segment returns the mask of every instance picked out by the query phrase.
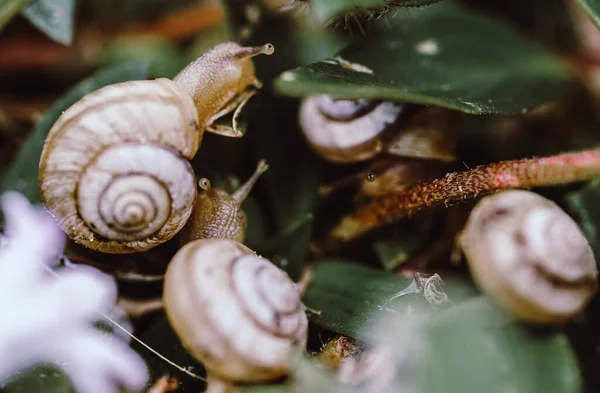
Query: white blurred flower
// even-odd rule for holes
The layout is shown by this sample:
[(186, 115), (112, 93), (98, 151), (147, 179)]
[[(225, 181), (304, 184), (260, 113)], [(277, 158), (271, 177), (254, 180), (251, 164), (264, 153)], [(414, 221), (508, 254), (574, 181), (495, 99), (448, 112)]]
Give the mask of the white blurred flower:
[(138, 355), (123, 342), (116, 340), (108, 341), (103, 333), (92, 327), (92, 321), (100, 319), (98, 311), (109, 313), (116, 299), (116, 287), (113, 280), (95, 269), (86, 266), (67, 271), (58, 278), (48, 275), (44, 265), (49, 266), (62, 251), (64, 244), (64, 235), (44, 209), (32, 207), (24, 197), (17, 193), (5, 193), (1, 202), (6, 222), (4, 234), (7, 240), (0, 250), (0, 381), (5, 381), (19, 370), (37, 363), (52, 363), (63, 369), (70, 378), (76, 390), (81, 393), (116, 393), (121, 385), (133, 390), (142, 388), (147, 378), (146, 366)]

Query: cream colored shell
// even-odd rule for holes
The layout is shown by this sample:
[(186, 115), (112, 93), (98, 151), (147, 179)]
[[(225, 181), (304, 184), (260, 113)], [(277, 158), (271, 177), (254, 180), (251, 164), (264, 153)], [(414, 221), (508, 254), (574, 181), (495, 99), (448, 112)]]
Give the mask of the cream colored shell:
[(391, 125), (395, 123), (403, 109), (402, 105), (390, 102), (382, 102), (363, 100), (336, 100), (326, 95), (306, 97), (300, 107), (299, 118), (300, 124), (304, 134), (310, 144), (322, 157), (334, 162), (356, 162), (370, 159), (382, 151), (383, 147), (382, 135)]
[(494, 299), (507, 311), (520, 320), (538, 324), (562, 324), (581, 312), (597, 290), (598, 273), (592, 250), (577, 224), (553, 202), (533, 192), (513, 190), (486, 197), (474, 208), (459, 240), (474, 278), (481, 288)]
[(191, 213), (196, 194), (195, 176), (188, 160), (194, 156), (201, 142), (202, 132), (197, 131), (198, 115), (192, 99), (176, 82), (163, 78), (152, 81), (132, 81), (108, 86), (87, 95), (63, 113), (51, 130), (46, 140), (40, 163), (39, 179), (42, 202), (63, 229), (73, 240), (90, 248), (106, 252), (119, 253), (137, 252), (149, 249), (173, 237), (185, 224)]
[(290, 364), (290, 357), (296, 349), (306, 346), (308, 322), (295, 285), (285, 273), (267, 260), (258, 256), (250, 249), (235, 241), (226, 239), (200, 239), (187, 244), (172, 259), (166, 272), (163, 298), (167, 315), (175, 331), (191, 354), (204, 364), (209, 373), (233, 382), (267, 381), (287, 374)]

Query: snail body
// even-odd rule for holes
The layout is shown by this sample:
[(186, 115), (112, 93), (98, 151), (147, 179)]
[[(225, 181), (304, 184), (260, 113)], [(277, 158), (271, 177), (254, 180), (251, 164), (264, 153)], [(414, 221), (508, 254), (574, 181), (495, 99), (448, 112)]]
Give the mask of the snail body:
[(235, 240), (241, 243), (245, 240), (247, 225), (247, 217), (241, 206), (243, 202), (259, 178), (268, 168), (266, 162), (261, 160), (252, 176), (231, 195), (224, 190), (212, 188), (208, 179), (204, 178), (199, 181), (200, 188), (204, 191), (197, 196), (192, 214), (185, 227), (181, 237), (184, 242), (205, 238), (222, 238)]
[(504, 309), (516, 318), (527, 323), (557, 325), (563, 324), (581, 312), (597, 290), (598, 271), (591, 248), (577, 224), (555, 203), (535, 193), (521, 190), (513, 190), (486, 197), (474, 208), (460, 237), (459, 241), (475, 280), (483, 290)]
[(238, 111), (261, 84), (255, 77), (251, 57), (261, 53), (270, 54), (274, 50), (270, 44), (246, 49), (234, 43), (225, 43), (217, 46), (191, 64), (172, 80), (162, 78), (151, 81), (133, 81), (107, 86), (85, 96), (65, 111), (50, 130), (45, 142), (39, 166), (39, 182), (42, 203), (72, 240), (94, 250), (112, 253), (129, 253), (147, 250), (169, 240), (182, 229), (190, 216), (197, 193), (194, 174), (189, 161), (197, 152), (205, 130), (227, 136), (241, 136), (234, 116), (233, 127), (216, 126), (212, 123), (227, 112)]
[(290, 355), (298, 348), (306, 346), (308, 322), (298, 293), (293, 282), (283, 271), (242, 244), (228, 239), (200, 239), (187, 244), (173, 257), (167, 269), (163, 297), (167, 317), (186, 348), (195, 358), (203, 363), (210, 375), (232, 382), (254, 382), (271, 380), (287, 374), (290, 366)]

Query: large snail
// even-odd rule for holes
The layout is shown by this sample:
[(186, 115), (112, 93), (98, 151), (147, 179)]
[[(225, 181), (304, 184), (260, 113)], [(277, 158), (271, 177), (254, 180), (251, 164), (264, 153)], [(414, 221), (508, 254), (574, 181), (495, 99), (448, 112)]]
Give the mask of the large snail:
[[(196, 178), (188, 161), (197, 153), (205, 130), (234, 138), (242, 135), (237, 127), (237, 118), (242, 107), (262, 84), (256, 77), (251, 58), (256, 55), (273, 53), (273, 46), (242, 47), (231, 41), (216, 46), (182, 70), (173, 80), (162, 78), (150, 81), (133, 81), (107, 86), (87, 95), (65, 111), (51, 129), (45, 143), (40, 162), (39, 179), (42, 202), (65, 232), (76, 242), (96, 250), (113, 253), (127, 253), (147, 250), (172, 238), (185, 224), (190, 216), (196, 196)], [(216, 125), (216, 120), (234, 110), (232, 127)]]
[(422, 108), (414, 113), (408, 114), (404, 104), (394, 102), (362, 99), (336, 99), (328, 95), (318, 95), (305, 98), (302, 102), (299, 113), (299, 120), (303, 133), (310, 145), (321, 157), (336, 163), (348, 163), (368, 160), (382, 153), (403, 157), (431, 159), (441, 161), (451, 161), (455, 159), (454, 150), (458, 128), (454, 126), (456, 113), (443, 108), (433, 107)]
[(266, 259), (258, 256), (249, 248), (233, 240), (212, 238), (193, 241), (181, 248), (169, 263), (165, 276), (163, 297), (166, 314), (173, 328), (189, 352), (206, 367), (210, 377), (232, 382), (254, 382), (271, 380), (287, 374), (291, 366), (291, 356), (306, 346), (308, 321), (295, 284), (284, 272)]
[(555, 203), (531, 191), (511, 190), (483, 198), (470, 214), (467, 224), (459, 239), (463, 251), (475, 280), (483, 290), (503, 308), (517, 319), (534, 324), (563, 324), (581, 312), (598, 289), (598, 272), (591, 248), (577, 224)]

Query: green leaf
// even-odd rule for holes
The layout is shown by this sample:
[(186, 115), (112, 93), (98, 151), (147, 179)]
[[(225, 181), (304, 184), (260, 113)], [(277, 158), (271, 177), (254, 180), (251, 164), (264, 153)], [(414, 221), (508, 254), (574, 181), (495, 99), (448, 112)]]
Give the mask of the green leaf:
[(276, 237), (270, 239), (257, 250), (262, 255), (266, 255), (270, 260), (288, 273), (292, 279), (297, 280), (301, 275), (304, 263), (304, 259), (309, 247), (312, 233), (313, 216), (310, 212), (282, 231)]
[(382, 8), (385, 4), (385, 0), (314, 0), (311, 5), (313, 14), (319, 21), (326, 21), (347, 11), (363, 8), (375, 7)]
[[(429, 306), (422, 295), (407, 295), (399, 298), (388, 304), (385, 303), (394, 295), (409, 286), (411, 279), (380, 271), (348, 261), (332, 260), (324, 260), (314, 266), (311, 270), (311, 280), (303, 299), (304, 304), (319, 314), (309, 313), (312, 322), (325, 329), (347, 336), (355, 338), (367, 338), (374, 322), (380, 317), (387, 314), (389, 309), (393, 309), (397, 311), (416, 306)], [(463, 284), (441, 277), (447, 282), (443, 289), (453, 301), (472, 296), (475, 290), (466, 288)]]
[(4, 0), (0, 5), (0, 30), (23, 8), (34, 0)]
[(378, 0), (312, 0), (313, 14), (319, 21), (328, 21), (333, 17), (338, 16), (344, 13), (357, 13), (366, 12), (369, 16), (369, 12), (373, 12), (378, 9), (383, 10), (388, 7), (414, 7), (428, 5), (441, 0), (398, 0), (394, 1)]
[(429, 217), (422, 220), (414, 221), (409, 225), (396, 225), (385, 230), (379, 238), (373, 242), (373, 246), (383, 268), (387, 271), (392, 271), (405, 262), (416, 256), (427, 248), (432, 247), (431, 243), (436, 241), (437, 230), (436, 225), (439, 221)]
[(173, 78), (187, 63), (183, 56), (177, 48), (174, 43), (165, 38), (158, 36), (120, 36), (110, 41), (103, 52), (101, 61), (106, 64), (113, 64), (136, 60), (144, 60), (151, 63), (150, 77), (156, 78), (160, 77)]
[(128, 63), (114, 66), (101, 70), (79, 83), (62, 97), (58, 99), (39, 121), (21, 148), (16, 158), (0, 183), (0, 193), (12, 190), (20, 191), (33, 203), (40, 203), (38, 184), (39, 159), (41, 155), (46, 136), (53, 125), (63, 112), (85, 95), (107, 85), (133, 80), (146, 79), (150, 65), (146, 62), (130, 62)]
[(29, 20), (36, 27), (52, 39), (64, 45), (71, 45), (73, 38), (73, 29), (75, 5), (75, 0), (36, 0), (22, 11), (23, 16)]
[(577, 3), (588, 16), (593, 23), (596, 27), (600, 28), (600, 0), (577, 0)]
[(570, 212), (574, 213), (583, 231), (595, 254), (597, 263), (600, 264), (600, 205), (598, 202), (600, 199), (600, 180), (594, 180), (580, 190), (567, 194), (566, 201)]
[(431, 393), (442, 391), (450, 393), (468, 392), (505, 392), (509, 391), (535, 393), (573, 393), (581, 391), (581, 382), (576, 359), (565, 334), (559, 331), (534, 330), (517, 323), (512, 323), (501, 317), (502, 312), (482, 297), (471, 300), (437, 315), (424, 328), (424, 339), (429, 349), (427, 357), (422, 365), (424, 373), (424, 392)]
[(400, 13), (389, 22), (393, 26), (376, 29), (370, 34), (356, 40), (334, 57), (284, 72), (274, 81), (277, 92), (292, 96), (303, 96), (321, 93), (347, 98), (387, 99), (440, 106), (474, 114), (497, 113), (522, 113), (554, 98), (562, 92), (569, 78), (567, 70), (558, 59), (504, 24), (464, 9), (449, 1), (426, 8), (413, 10), (409, 13)]
[(2, 387), (2, 392), (7, 393), (75, 393), (68, 377), (56, 367), (49, 365), (39, 365), (20, 372), (9, 381), (6, 385)]

